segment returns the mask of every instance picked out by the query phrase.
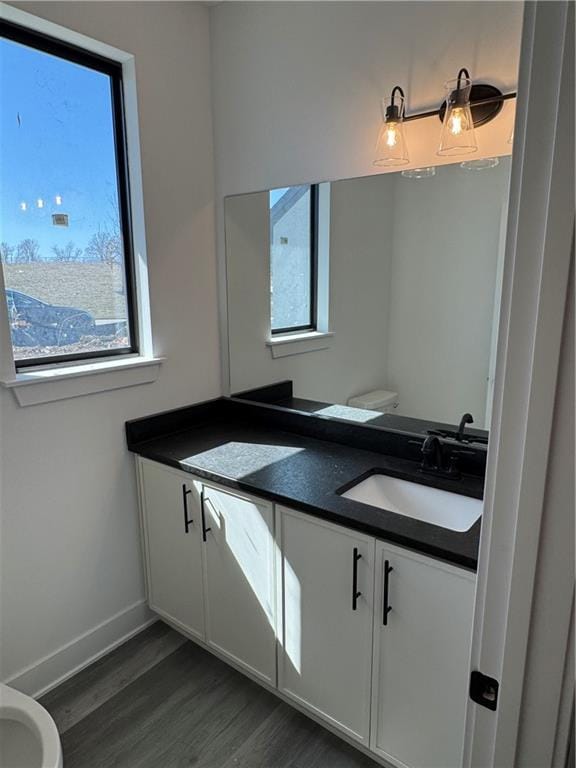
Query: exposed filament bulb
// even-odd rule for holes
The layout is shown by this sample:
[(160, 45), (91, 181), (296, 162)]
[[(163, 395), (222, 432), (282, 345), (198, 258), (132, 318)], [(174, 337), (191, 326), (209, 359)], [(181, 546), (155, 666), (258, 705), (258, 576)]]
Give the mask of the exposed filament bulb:
[(449, 124), (449, 130), (454, 135), (460, 135), (464, 131), (469, 130), (470, 126), (469, 126), (465, 110), (460, 108), (454, 108), (450, 117)]
[(395, 123), (391, 123), (387, 125), (386, 132), (386, 143), (388, 147), (394, 147), (398, 140), (398, 135)]

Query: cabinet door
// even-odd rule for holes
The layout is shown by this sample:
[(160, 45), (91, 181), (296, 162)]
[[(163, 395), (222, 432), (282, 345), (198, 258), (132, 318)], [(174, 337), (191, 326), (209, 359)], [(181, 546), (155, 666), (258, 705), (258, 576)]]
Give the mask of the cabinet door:
[(150, 608), (199, 638), (204, 638), (204, 614), (201, 519), (199, 493), (199, 487), (189, 475), (153, 462), (141, 460), (141, 478), (142, 508), (144, 520), (147, 568), (148, 598)]
[(205, 555), (207, 594), (207, 643), (271, 685), (276, 685), (276, 601), (274, 521), (272, 504), (245, 495), (204, 485), (203, 500), (206, 531)]
[(469, 660), (474, 592), (474, 576), (468, 572), (392, 546), (378, 543), (376, 549), (376, 604), (374, 634), (374, 665), (372, 723), (372, 749), (395, 765), (416, 768), (461, 768), (468, 684)]
[(349, 736), (367, 745), (369, 736), (372, 651), (374, 565), (374, 539), (282, 507), (278, 513), (281, 529), (283, 595), (282, 640), (279, 649), (279, 688), (285, 694), (342, 730)]

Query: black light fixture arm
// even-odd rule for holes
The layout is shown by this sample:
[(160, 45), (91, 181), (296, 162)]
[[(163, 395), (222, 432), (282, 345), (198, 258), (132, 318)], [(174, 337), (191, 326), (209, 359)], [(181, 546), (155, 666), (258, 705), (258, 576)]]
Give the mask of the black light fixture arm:
[[(509, 92), (511, 93), (494, 96), (484, 99), (472, 101), (472, 105), (476, 106), (492, 104), (512, 99), (517, 97), (517, 92)], [(404, 121), (406, 122), (440, 115), (441, 108), (433, 110), (420, 112), (408, 115), (404, 115)]]
[[(495, 86), (488, 84), (471, 84), (471, 78), (468, 69), (464, 67), (457, 72), (456, 87), (448, 98), (437, 109), (406, 115), (406, 99), (403, 89), (397, 85), (392, 89), (389, 103), (386, 108), (385, 123), (395, 123), (402, 120), (407, 122), (436, 116), (443, 120), (449, 103), (455, 105), (469, 103), (475, 127), (485, 124), (498, 115), (502, 108), (503, 102), (517, 97), (517, 92), (515, 91), (504, 94)], [(401, 105), (397, 104), (397, 97), (401, 97)]]
[(457, 87), (460, 88), (460, 84), (463, 78), (464, 79), (471, 80), (469, 72), (466, 68), (461, 68), (458, 73), (457, 80)]
[(395, 86), (392, 91), (391, 96), (391, 105), (395, 106), (395, 101), (396, 93), (398, 93), (405, 102), (405, 95), (403, 89), (399, 86)]
[[(403, 119), (405, 112), (405, 95), (403, 89), (399, 86), (395, 86), (391, 92), (390, 103), (386, 110), (386, 121), (397, 121)], [(396, 104), (395, 99), (397, 94), (402, 98), (400, 107)]]

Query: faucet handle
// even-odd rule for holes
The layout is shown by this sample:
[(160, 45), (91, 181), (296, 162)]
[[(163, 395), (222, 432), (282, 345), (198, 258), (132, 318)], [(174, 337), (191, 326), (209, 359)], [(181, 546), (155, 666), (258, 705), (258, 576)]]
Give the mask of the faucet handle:
[(475, 451), (463, 449), (453, 449), (450, 454), (449, 464), (447, 474), (456, 480), (461, 476), (460, 463), (460, 456), (472, 456), (476, 455)]

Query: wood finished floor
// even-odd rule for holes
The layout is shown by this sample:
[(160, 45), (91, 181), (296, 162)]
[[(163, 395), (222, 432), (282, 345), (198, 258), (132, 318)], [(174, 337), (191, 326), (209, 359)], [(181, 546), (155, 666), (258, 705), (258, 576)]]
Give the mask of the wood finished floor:
[(53, 716), (61, 733), (65, 768), (240, 768), (378, 768), (377, 764), (261, 687), (162, 623), (158, 622), (142, 633), (43, 697), (41, 702)]

